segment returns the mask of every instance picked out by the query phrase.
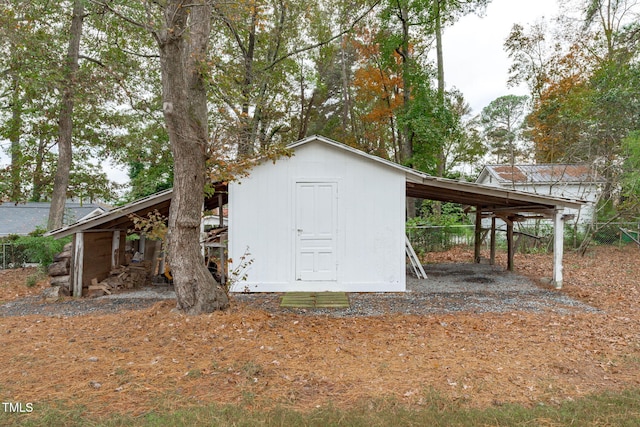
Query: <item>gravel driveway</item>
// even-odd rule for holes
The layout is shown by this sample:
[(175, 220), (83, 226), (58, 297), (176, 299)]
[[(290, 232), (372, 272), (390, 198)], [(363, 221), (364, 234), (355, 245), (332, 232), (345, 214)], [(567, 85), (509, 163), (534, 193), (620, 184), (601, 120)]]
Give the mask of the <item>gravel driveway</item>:
[[(425, 266), (428, 276), (427, 280), (419, 280), (407, 273), (407, 293), (349, 293), (350, 305), (349, 309), (287, 309), (279, 307), (280, 294), (233, 294), (232, 300), (275, 313), (289, 312), (313, 315), (327, 315), (339, 317), (374, 316), (393, 313), (420, 314), (433, 314), (463, 312), (494, 313), (517, 311), (539, 312), (550, 311), (565, 313), (576, 311), (597, 311), (597, 309), (568, 297), (561, 291), (535, 284), (528, 278), (505, 271), (500, 267), (483, 264), (429, 264)], [(93, 299), (69, 300), (51, 303), (44, 302), (41, 297), (27, 297), (0, 305), (0, 317), (35, 314), (54, 316), (69, 316), (147, 308), (159, 301), (176, 298), (172, 288), (165, 286), (155, 286)]]

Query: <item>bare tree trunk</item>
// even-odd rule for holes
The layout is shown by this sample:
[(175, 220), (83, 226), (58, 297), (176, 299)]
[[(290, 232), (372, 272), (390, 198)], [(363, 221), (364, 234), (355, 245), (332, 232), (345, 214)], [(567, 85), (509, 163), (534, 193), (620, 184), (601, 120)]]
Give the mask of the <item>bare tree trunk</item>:
[[(440, 4), (441, 0), (434, 0), (435, 14), (434, 12), (435, 21), (436, 49), (437, 63), (437, 79), (438, 83), (437, 90), (437, 98), (438, 104), (441, 109), (444, 109), (445, 84), (444, 73), (443, 55), (442, 34), (442, 24)], [(444, 141), (438, 141), (437, 168), (437, 176), (442, 177), (444, 174), (445, 161), (444, 154)]]
[(22, 102), (20, 94), (20, 85), (16, 75), (12, 72), (12, 91), (11, 108), (12, 116), (10, 120), (9, 131), (11, 162), (11, 183), (9, 199), (14, 202), (19, 202), (22, 198), (21, 184), (22, 158), (22, 153), (20, 141), (22, 130)]
[(79, 62), (79, 54), (84, 16), (84, 0), (74, 0), (73, 13), (70, 31), (70, 36), (67, 54), (65, 78), (59, 121), (58, 154), (58, 158), (48, 222), (48, 229), (56, 229), (62, 227), (72, 159), (72, 143), (73, 115), (76, 79)]
[[(341, 92), (342, 102), (342, 117), (341, 115), (342, 122), (343, 134), (347, 134), (349, 129), (351, 104), (350, 91), (349, 83), (350, 83), (346, 53), (346, 36), (343, 35), (340, 46), (340, 52), (341, 58), (340, 60), (341, 72), (342, 94)], [(352, 129), (352, 133), (356, 130)]]
[[(403, 32), (402, 45), (396, 50), (402, 58), (403, 70), (402, 76), (403, 88), (403, 105), (404, 113), (408, 112), (411, 100), (411, 85), (409, 77), (410, 73), (410, 61), (409, 38), (410, 38), (409, 29), (410, 24), (408, 14), (408, 7), (405, 3), (399, 4), (399, 15), (402, 25)], [(413, 155), (413, 147), (411, 138), (409, 125), (406, 124), (402, 126), (400, 141), (400, 159), (402, 163), (408, 162)], [(408, 208), (415, 213), (415, 207)]]
[[(437, 79), (437, 97), (438, 107), (444, 111), (445, 82), (444, 77), (443, 49), (442, 38), (441, 0), (434, 0), (433, 4), (434, 10), (436, 45)], [(444, 141), (433, 141), (432, 143), (437, 144), (437, 154), (436, 175), (440, 177), (444, 176), (446, 158), (444, 152)], [(434, 200), (433, 207), (434, 214), (436, 218), (440, 218), (442, 211), (442, 203)]]
[(189, 6), (183, 4), (183, 0), (168, 0), (164, 13), (166, 29), (157, 35), (159, 45), (162, 77), (163, 108), (174, 159), (174, 186), (168, 226), (168, 245), (169, 261), (174, 279), (178, 308), (188, 314), (198, 314), (228, 308), (229, 302), (225, 291), (214, 279), (206, 268), (199, 246), (201, 216), (203, 203), (206, 168), (206, 150), (208, 138), (208, 116), (206, 88), (203, 73), (206, 62), (206, 52), (211, 29), (211, 7), (206, 0), (193, 0)]
[(35, 202), (39, 202), (41, 200), (44, 189), (44, 177), (43, 166), (47, 140), (45, 137), (41, 137), (38, 144), (38, 148), (36, 156), (35, 163), (34, 173), (32, 179), (32, 190), (31, 201)]
[[(403, 32), (403, 37), (401, 45), (396, 51), (402, 58), (403, 70), (402, 74), (403, 90), (403, 110), (405, 114), (408, 113), (411, 100), (411, 85), (409, 77), (410, 72), (409, 28), (410, 24), (408, 14), (408, 5), (398, 2), (398, 16), (401, 20)], [(400, 130), (399, 141), (399, 158), (401, 163), (407, 163), (413, 157), (413, 146), (411, 136), (410, 128), (408, 124), (404, 124)], [(416, 216), (416, 207), (414, 198), (406, 197), (406, 218), (412, 218)]]

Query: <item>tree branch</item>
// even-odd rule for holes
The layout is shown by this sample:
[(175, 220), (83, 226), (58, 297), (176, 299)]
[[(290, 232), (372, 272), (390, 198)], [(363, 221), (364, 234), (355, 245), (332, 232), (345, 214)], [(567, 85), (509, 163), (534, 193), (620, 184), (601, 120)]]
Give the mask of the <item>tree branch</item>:
[(292, 51), (275, 59), (272, 63), (265, 67), (262, 71), (268, 71), (284, 60), (300, 53), (315, 49), (316, 48), (324, 46), (352, 31), (356, 25), (370, 13), (382, 0), (375, 0), (373, 4), (364, 12), (359, 16), (344, 30), (338, 33), (326, 40), (303, 47)]

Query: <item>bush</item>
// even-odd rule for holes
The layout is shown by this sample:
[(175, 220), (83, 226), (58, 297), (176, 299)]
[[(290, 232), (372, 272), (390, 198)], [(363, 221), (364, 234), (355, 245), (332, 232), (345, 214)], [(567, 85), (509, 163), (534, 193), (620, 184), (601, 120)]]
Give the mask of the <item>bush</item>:
[(43, 236), (45, 229), (38, 228), (27, 236), (22, 236), (14, 240), (13, 243), (24, 255), (24, 260), (37, 263), (46, 268), (52, 263), (55, 255), (63, 250), (64, 245), (71, 239), (65, 239), (57, 240), (52, 237), (47, 236)]

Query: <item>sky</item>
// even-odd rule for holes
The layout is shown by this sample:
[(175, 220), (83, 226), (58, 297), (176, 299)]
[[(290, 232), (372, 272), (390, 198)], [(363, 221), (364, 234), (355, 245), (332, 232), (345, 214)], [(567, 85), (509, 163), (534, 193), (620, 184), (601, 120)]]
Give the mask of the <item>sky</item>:
[[(510, 61), (503, 47), (505, 41), (514, 23), (522, 24), (525, 28), (543, 18), (551, 19), (558, 14), (557, 0), (492, 0), (483, 17), (472, 15), (465, 16), (444, 31), (443, 38), (444, 68), (446, 85), (448, 89), (455, 87), (462, 92), (466, 100), (471, 106), (473, 115), (477, 114), (494, 99), (507, 94), (527, 95), (527, 89), (523, 86), (512, 88), (507, 87), (508, 72)], [(105, 168), (110, 178), (118, 182), (124, 182), (127, 178), (126, 172), (115, 168), (109, 164), (104, 164)], [(9, 160), (5, 153), (0, 152), (0, 164), (7, 164)]]
[(472, 108), (472, 114), (477, 114), (494, 99), (507, 94), (528, 95), (527, 88), (523, 86), (512, 88), (507, 88), (508, 70), (511, 64), (503, 46), (513, 25), (517, 23), (526, 27), (544, 18), (550, 20), (558, 14), (557, 0), (493, 0), (488, 6), (483, 18), (471, 14), (462, 18), (443, 33), (443, 57), (446, 88), (455, 87), (461, 91)]

